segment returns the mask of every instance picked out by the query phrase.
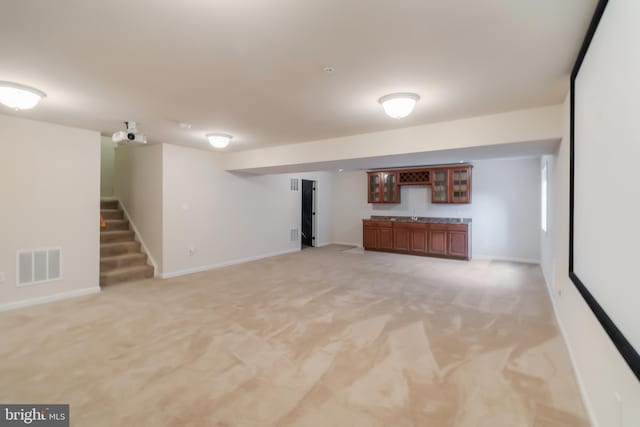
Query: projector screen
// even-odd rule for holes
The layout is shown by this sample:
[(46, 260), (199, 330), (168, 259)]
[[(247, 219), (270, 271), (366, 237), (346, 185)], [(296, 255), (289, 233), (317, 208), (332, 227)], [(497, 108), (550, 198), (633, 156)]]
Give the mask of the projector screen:
[(615, 0), (610, 2), (600, 1), (572, 74), (571, 84), (571, 196), (570, 277), (636, 376), (640, 379), (640, 231), (640, 162), (640, 95), (640, 52), (637, 45), (640, 40), (640, 0)]

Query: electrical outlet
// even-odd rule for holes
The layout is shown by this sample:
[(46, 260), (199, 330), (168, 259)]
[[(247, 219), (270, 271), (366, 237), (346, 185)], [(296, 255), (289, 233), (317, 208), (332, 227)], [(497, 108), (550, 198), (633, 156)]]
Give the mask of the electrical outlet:
[(5, 281), (5, 274), (4, 272), (0, 272), (0, 284), (3, 284)]
[(192, 256), (196, 253), (196, 249), (194, 247), (190, 247), (188, 250), (189, 255)]

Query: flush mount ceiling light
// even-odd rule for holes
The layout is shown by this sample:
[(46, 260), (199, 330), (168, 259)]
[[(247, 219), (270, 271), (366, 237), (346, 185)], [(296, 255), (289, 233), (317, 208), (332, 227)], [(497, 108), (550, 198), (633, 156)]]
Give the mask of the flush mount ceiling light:
[(210, 133), (206, 135), (206, 136), (210, 144), (215, 148), (221, 149), (228, 146), (232, 137), (231, 135), (220, 133)]
[(412, 112), (417, 102), (420, 98), (420, 96), (414, 93), (395, 93), (384, 96), (379, 99), (379, 103), (383, 106), (385, 113), (389, 116), (397, 119), (406, 117)]
[(1, 103), (10, 108), (17, 110), (24, 110), (34, 108), (46, 95), (44, 92), (38, 89), (23, 85), (11, 82), (0, 81), (0, 103)]

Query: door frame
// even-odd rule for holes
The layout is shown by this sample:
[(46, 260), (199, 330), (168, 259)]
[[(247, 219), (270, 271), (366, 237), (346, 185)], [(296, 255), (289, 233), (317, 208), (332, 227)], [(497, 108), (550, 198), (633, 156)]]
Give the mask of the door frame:
[[(300, 195), (300, 201), (299, 205), (300, 219), (299, 223), (300, 225), (300, 234), (302, 238), (303, 222), (302, 212), (303, 194), (303, 182), (307, 181), (312, 183), (312, 211), (311, 220), (312, 230), (311, 243), (312, 243), (311, 247), (317, 247), (317, 227), (318, 205), (318, 181), (310, 179), (301, 178)], [(300, 247), (303, 248), (303, 240), (301, 237), (300, 242)]]

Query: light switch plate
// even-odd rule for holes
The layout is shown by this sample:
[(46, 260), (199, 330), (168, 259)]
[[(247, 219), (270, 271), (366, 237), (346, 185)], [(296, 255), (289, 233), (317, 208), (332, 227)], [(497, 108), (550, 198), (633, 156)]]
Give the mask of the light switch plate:
[(0, 284), (3, 284), (5, 281), (5, 274), (4, 272), (0, 272)]

